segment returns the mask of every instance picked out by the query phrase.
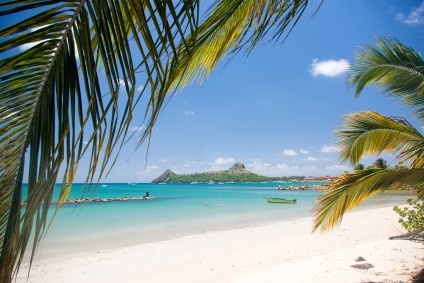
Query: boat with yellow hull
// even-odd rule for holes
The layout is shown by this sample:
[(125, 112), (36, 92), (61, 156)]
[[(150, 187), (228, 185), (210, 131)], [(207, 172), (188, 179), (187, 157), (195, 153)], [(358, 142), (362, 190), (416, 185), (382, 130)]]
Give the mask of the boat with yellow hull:
[(267, 202), (272, 203), (295, 203), (298, 201), (295, 199), (290, 199), (276, 198), (266, 197)]

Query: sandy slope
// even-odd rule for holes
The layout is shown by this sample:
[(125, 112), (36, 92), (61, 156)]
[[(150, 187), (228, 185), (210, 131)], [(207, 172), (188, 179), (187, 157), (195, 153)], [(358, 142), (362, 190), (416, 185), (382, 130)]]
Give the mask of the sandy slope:
[[(311, 220), (307, 219), (264, 226), (194, 235), (174, 240), (152, 243), (106, 251), (99, 251), (93, 254), (51, 259), (43, 262), (35, 262), (28, 282), (210, 282), (389, 282), (408, 282), (411, 274), (424, 266), (424, 244), (402, 240), (388, 240), (389, 236), (397, 235), (403, 232), (397, 222), (398, 216), (388, 207), (354, 212), (345, 217), (341, 227), (330, 233), (324, 234), (310, 234)], [(366, 270), (355, 269), (351, 267), (359, 255), (375, 267)], [(17, 282), (26, 282), (26, 266), (18, 276)]]

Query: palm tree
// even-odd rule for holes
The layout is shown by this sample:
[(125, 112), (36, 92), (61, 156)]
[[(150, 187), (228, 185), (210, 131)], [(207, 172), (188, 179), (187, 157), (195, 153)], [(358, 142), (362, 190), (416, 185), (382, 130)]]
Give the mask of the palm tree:
[[(249, 52), (264, 38), (273, 41), (286, 38), (307, 7), (308, 0), (263, 1), (259, 0), (228, 0), (214, 1), (200, 21), (201, 11), (207, 10), (196, 1), (92, 0), (60, 1), (13, 0), (0, 3), (2, 22), (0, 33), (0, 126), (0, 282), (9, 282), (18, 269), (33, 232), (32, 256), (48, 225), (47, 212), (51, 203), (55, 184), (60, 174), (61, 188), (57, 208), (67, 199), (82, 156), (89, 155), (90, 167), (86, 180), (88, 184), (95, 183), (108, 173), (125, 141), (131, 136), (129, 128), (134, 121), (145, 128), (138, 145), (148, 142), (159, 113), (173, 95), (188, 83), (206, 78), (220, 60), (243, 49)], [(28, 189), (25, 209), (22, 208), (24, 168), (28, 170)], [(135, 111), (136, 106), (141, 106), (144, 112)]]
[[(320, 227), (322, 231), (332, 228), (340, 223), (344, 214), (371, 196), (389, 189), (406, 187), (413, 188), (422, 198), (424, 193), (424, 138), (421, 132), (412, 126), (409, 122), (402, 118), (384, 116), (380, 113), (367, 111), (359, 111), (345, 116), (342, 128), (337, 131), (337, 137), (341, 161), (348, 161), (355, 166), (364, 155), (377, 155), (385, 152), (394, 153), (402, 165), (389, 168), (384, 160), (379, 160), (371, 167), (359, 170), (355, 170), (348, 174), (344, 174), (328, 185), (327, 189), (318, 199), (313, 210), (314, 220), (313, 231)], [(401, 43), (395, 38), (376, 39), (375, 46), (368, 45), (358, 52), (351, 73), (349, 83), (356, 88), (357, 97), (366, 85), (376, 85), (384, 95), (394, 97), (407, 107), (412, 109), (412, 113), (419, 123), (424, 124), (424, 63), (419, 53)], [(402, 163), (409, 164), (408, 168)]]
[(376, 168), (385, 169), (389, 169), (389, 167), (386, 160), (382, 158), (378, 158), (372, 165), (372, 167)]
[(365, 169), (365, 168), (364, 164), (360, 163), (359, 163), (355, 165), (354, 170), (361, 170)]

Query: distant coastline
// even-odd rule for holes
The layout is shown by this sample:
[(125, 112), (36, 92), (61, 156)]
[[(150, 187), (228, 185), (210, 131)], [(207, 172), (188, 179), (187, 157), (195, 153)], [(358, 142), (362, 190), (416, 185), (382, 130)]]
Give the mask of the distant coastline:
[(279, 177), (272, 177), (260, 175), (247, 170), (244, 164), (237, 162), (227, 170), (211, 171), (202, 173), (184, 174), (177, 174), (169, 169), (165, 171), (162, 175), (154, 179), (151, 183), (161, 184), (162, 183), (166, 184), (175, 183), (243, 183), (266, 182), (329, 182), (336, 177), (325, 176), (319, 177), (291, 176)]

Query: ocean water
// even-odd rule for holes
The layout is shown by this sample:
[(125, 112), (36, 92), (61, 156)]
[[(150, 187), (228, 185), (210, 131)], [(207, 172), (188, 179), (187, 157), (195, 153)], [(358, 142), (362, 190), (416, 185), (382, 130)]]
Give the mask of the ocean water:
[[(74, 253), (91, 253), (97, 250), (108, 249), (176, 238), (183, 236), (214, 231), (263, 225), (284, 221), (289, 221), (311, 216), (312, 205), (319, 194), (319, 191), (280, 191), (275, 188), (280, 185), (302, 185), (319, 183), (250, 183), (216, 184), (100, 184), (95, 191), (87, 192), (81, 184), (75, 184), (68, 199), (73, 199), (83, 197), (114, 198), (130, 196), (144, 196), (148, 191), (155, 200), (141, 201), (109, 202), (77, 204), (66, 204), (60, 209), (41, 244), (36, 257), (43, 259), (68, 255)], [(381, 195), (368, 200), (362, 207), (373, 207), (403, 204), (412, 196), (395, 193)], [(265, 201), (265, 197), (297, 198), (297, 204), (272, 204)], [(55, 207), (51, 206), (50, 212), (52, 216)]]

